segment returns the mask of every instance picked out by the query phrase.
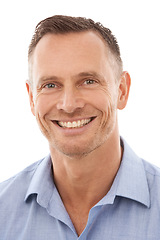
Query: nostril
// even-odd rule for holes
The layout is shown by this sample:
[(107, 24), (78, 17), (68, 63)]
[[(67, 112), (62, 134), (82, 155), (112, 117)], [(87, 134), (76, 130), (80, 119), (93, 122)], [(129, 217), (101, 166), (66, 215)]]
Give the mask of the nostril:
[(85, 104), (84, 103), (82, 99), (73, 98), (67, 99), (69, 98), (62, 100), (60, 100), (57, 104), (57, 108), (58, 110), (62, 110), (66, 112), (67, 113), (71, 113), (75, 112), (76, 109), (80, 109), (84, 107)]

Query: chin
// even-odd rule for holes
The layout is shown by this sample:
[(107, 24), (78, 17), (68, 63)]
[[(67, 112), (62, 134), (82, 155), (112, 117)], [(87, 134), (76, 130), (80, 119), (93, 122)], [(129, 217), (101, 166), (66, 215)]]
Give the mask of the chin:
[(70, 146), (68, 149), (67, 147), (59, 149), (59, 153), (60, 152), (64, 155), (71, 158), (81, 158), (87, 155), (91, 152), (90, 150), (85, 148), (85, 149), (82, 147), (76, 147), (74, 146), (71, 150)]
[(84, 142), (80, 144), (79, 142), (77, 145), (75, 143), (61, 144), (60, 143), (58, 144), (54, 142), (50, 143), (50, 147), (56, 151), (57, 151), (67, 157), (72, 158), (81, 158), (85, 157), (92, 152), (101, 146), (102, 143), (100, 142), (97, 143), (99, 144), (95, 144), (92, 140), (92, 144), (88, 143), (84, 143)]

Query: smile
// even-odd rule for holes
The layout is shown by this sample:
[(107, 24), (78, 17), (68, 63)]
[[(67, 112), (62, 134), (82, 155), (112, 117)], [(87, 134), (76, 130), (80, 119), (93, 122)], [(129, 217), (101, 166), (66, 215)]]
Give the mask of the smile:
[(57, 123), (60, 127), (65, 128), (79, 128), (84, 126), (91, 122), (93, 119), (94, 118), (90, 118), (88, 119), (84, 119), (76, 121), (71, 121), (73, 122), (69, 121), (57, 121)]

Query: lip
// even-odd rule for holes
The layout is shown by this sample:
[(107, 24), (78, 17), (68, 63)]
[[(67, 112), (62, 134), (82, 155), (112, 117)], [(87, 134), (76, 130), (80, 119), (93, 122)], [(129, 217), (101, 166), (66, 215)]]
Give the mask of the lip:
[[(53, 120), (52, 122), (58, 129), (60, 131), (66, 135), (70, 136), (80, 134), (86, 131), (88, 127), (89, 128), (91, 126), (96, 118), (96, 116), (92, 117), (88, 117), (80, 118), (71, 119), (59, 120)], [(69, 122), (73, 123), (75, 121), (84, 120), (86, 119), (91, 119), (91, 121), (85, 125), (81, 126), (83, 127), (68, 128), (66, 127), (67, 128), (62, 127), (57, 123), (60, 122)]]

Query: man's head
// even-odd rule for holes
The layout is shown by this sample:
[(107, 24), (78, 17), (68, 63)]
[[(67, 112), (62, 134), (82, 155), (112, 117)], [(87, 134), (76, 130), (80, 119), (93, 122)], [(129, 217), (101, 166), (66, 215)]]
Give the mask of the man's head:
[(30, 44), (28, 52), (29, 68), (29, 79), (32, 80), (32, 56), (34, 52), (34, 50), (36, 46), (41, 39), (43, 37), (47, 34), (62, 34), (83, 32), (88, 31), (92, 31), (99, 35), (102, 39), (106, 45), (107, 49), (110, 53), (110, 60), (112, 65), (115, 72), (115, 78), (119, 78), (122, 72), (123, 66), (122, 60), (121, 59), (119, 46), (115, 37), (112, 33), (111, 30), (105, 27), (100, 23), (98, 22), (94, 22), (93, 20), (80, 17), (75, 17), (59, 15), (55, 15), (55, 16), (50, 17), (39, 22), (36, 28)]
[[(69, 17), (56, 16), (41, 22), (38, 26), (30, 46), (29, 55), (29, 62), (32, 66), (31, 77), (32, 84), (28, 81), (27, 86), (29, 94), (32, 112), (36, 117), (42, 133), (47, 137), (51, 148), (65, 155), (74, 157), (76, 156), (81, 157), (88, 154), (102, 146), (104, 150), (108, 139), (113, 139), (118, 136), (117, 117), (117, 109), (123, 109), (127, 102), (130, 84), (130, 78), (128, 73), (122, 71), (119, 49), (116, 41), (109, 30), (104, 29), (100, 24), (96, 24), (89, 20), (78, 18), (79, 25), (81, 25), (81, 30), (77, 31), (70, 31), (72, 25), (77, 29), (77, 19)], [(107, 42), (104, 39), (93, 26), (105, 31)], [(83, 27), (83, 22), (87, 21), (90, 27), (90, 31), (85, 29), (86, 23)], [(65, 33), (60, 31), (60, 29), (65, 28)], [(56, 23), (51, 20), (58, 19)], [(52, 31), (56, 28), (56, 34)], [(65, 27), (68, 23), (68, 28)], [(66, 19), (67, 23), (63, 20)]]

